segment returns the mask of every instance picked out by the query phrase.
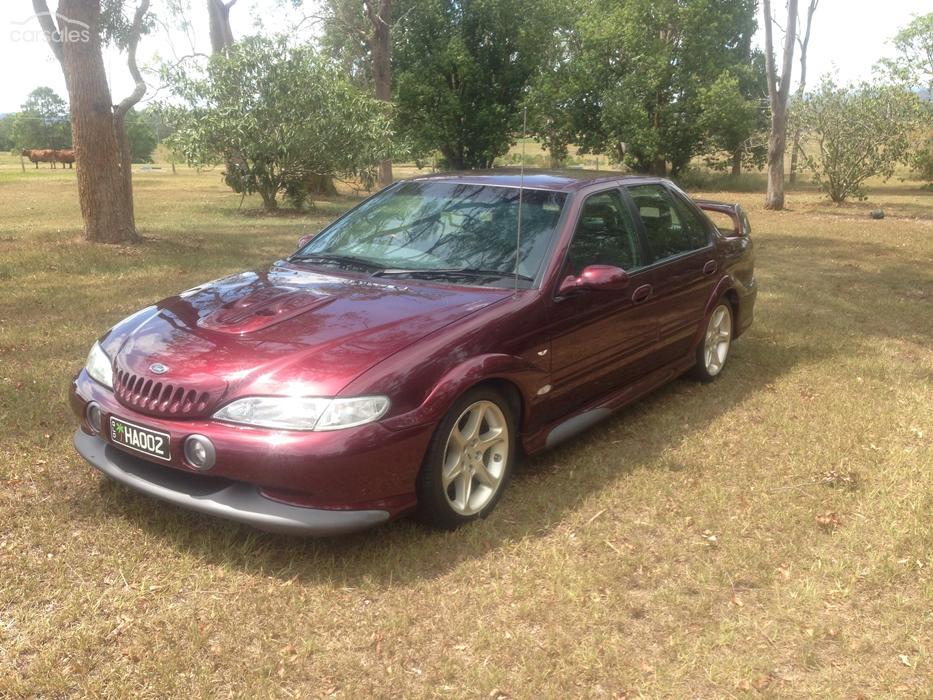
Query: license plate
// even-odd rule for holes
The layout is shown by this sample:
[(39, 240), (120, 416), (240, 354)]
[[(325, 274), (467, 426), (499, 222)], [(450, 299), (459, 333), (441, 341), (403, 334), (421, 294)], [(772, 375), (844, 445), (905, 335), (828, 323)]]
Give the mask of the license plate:
[(170, 460), (170, 438), (168, 434), (139, 426), (116, 418), (110, 417), (110, 438), (115, 444), (129, 448), (149, 456), (168, 461)]

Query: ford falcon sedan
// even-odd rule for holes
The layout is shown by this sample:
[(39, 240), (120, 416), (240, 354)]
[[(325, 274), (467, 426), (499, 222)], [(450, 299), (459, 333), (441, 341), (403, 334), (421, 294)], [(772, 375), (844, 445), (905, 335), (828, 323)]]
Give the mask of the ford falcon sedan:
[[(756, 289), (749, 219), (738, 205), (691, 199), (671, 182), (657, 178), (600, 173), (498, 172), (435, 175), (401, 181), (373, 195), (313, 236), (303, 237), (295, 253), (266, 267), (206, 283), (148, 306), (115, 325), (96, 342), (71, 388), (71, 405), (81, 424), (73, 440), (80, 455), (110, 478), (169, 503), (275, 532), (328, 536), (358, 530), (413, 511), (435, 526), (451, 529), (490, 513), (502, 496), (519, 455), (539, 452), (575, 435), (652, 390), (688, 371), (706, 383), (721, 375), (732, 344), (752, 323)], [(726, 217), (726, 226), (715, 226), (707, 214)]]

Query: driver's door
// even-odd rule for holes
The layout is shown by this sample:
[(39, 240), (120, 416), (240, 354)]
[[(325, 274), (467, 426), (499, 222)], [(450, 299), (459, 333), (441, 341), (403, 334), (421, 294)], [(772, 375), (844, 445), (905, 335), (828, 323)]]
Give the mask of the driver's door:
[(651, 368), (651, 353), (656, 345), (658, 326), (652, 312), (652, 289), (648, 281), (648, 273), (642, 271), (646, 258), (631, 212), (618, 189), (614, 188), (589, 195), (582, 205), (572, 241), (567, 252), (561, 278), (571, 275), (578, 276), (587, 265), (613, 265), (627, 271), (631, 283), (623, 290), (581, 290), (566, 296), (554, 295), (549, 314), (552, 360), (551, 405), (555, 414), (562, 414), (635, 379)]

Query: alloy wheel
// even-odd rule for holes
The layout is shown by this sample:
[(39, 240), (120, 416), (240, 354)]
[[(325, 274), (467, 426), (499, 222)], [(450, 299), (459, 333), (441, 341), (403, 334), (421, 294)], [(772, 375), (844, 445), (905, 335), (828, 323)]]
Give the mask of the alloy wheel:
[(729, 308), (725, 304), (719, 304), (714, 310), (710, 318), (704, 341), (704, 357), (705, 369), (710, 376), (715, 376), (721, 371), (725, 363), (731, 345), (732, 333), (732, 316)]
[(451, 428), (446, 444), (442, 472), (442, 487), (450, 508), (459, 515), (468, 516), (478, 513), (493, 499), (501, 486), (506, 472), (510, 449), (510, 439), (508, 423), (501, 409), (493, 401), (481, 400), (469, 405), (461, 414)]

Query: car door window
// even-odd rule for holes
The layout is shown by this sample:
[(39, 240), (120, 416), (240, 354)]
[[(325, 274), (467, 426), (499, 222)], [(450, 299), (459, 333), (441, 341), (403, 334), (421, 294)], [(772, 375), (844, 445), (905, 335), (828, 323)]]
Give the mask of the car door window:
[(586, 266), (599, 264), (616, 266), (627, 271), (645, 265), (636, 233), (633, 218), (617, 189), (590, 195), (584, 202), (567, 257), (564, 275), (579, 275)]
[(644, 227), (651, 263), (702, 248), (709, 244), (709, 232), (702, 220), (664, 186), (656, 184), (629, 186), (628, 191), (637, 206)]

